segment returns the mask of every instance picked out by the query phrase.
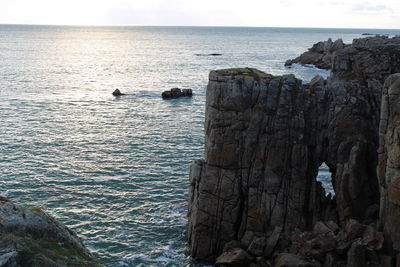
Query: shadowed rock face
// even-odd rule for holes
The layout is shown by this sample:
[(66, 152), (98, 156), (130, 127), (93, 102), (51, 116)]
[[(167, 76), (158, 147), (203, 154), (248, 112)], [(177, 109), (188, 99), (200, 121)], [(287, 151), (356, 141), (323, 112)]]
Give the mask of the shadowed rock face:
[(354, 39), (352, 45), (336, 51), (335, 54), (332, 66), (332, 79), (337, 80), (349, 81), (350, 80), (357, 80), (365, 84), (369, 81), (376, 80), (383, 84), (384, 80), (391, 74), (400, 72), (400, 37), (391, 38), (383, 37), (368, 37), (370, 38)]
[[(379, 199), (379, 185), (381, 196), (380, 223), (385, 233), (385, 248), (381, 260), (390, 261), (395, 252), (400, 250), (400, 178), (400, 142), (397, 131), (400, 120), (397, 115), (400, 92), (400, 74), (389, 77), (383, 89), (383, 83), (390, 74), (400, 71), (400, 38), (374, 37), (354, 40), (352, 45), (338, 49), (333, 53), (331, 76), (326, 80), (317, 76), (308, 84), (303, 85), (301, 81), (290, 75), (276, 77), (254, 69), (230, 69), (211, 72), (207, 89), (205, 132), (205, 160), (198, 160), (191, 166), (189, 204), (189, 243), (192, 255), (195, 259), (213, 262), (225, 247), (236, 243), (236, 248), (247, 248), (247, 252), (254, 256), (259, 253), (260, 242), (268, 239), (269, 246), (263, 257), (269, 258), (272, 252), (287, 253), (283, 248), (273, 250), (279, 239), (279, 233), (293, 237), (294, 229), (306, 231), (312, 228), (318, 220), (326, 221), (332, 220), (351, 233), (354, 219), (363, 222), (364, 226), (376, 222)], [(348, 263), (363, 262), (365, 243), (349, 243), (339, 235), (335, 237), (338, 242), (336, 253), (346, 253)], [(315, 179), (319, 167), (324, 161), (329, 167), (335, 192), (335, 197), (326, 196), (320, 184)], [(329, 254), (325, 260), (316, 259), (322, 264), (334, 260), (336, 254)], [(376, 239), (381, 245), (383, 238), (380, 234), (374, 235)], [(378, 147), (379, 151), (379, 184), (376, 168), (378, 164)], [(370, 233), (376, 227), (372, 225), (366, 227)], [(382, 89), (383, 93), (382, 115), (380, 109)]]
[(379, 164), (378, 171), (381, 194), (380, 223), (384, 230), (385, 236), (389, 243), (393, 242), (393, 248), (400, 252), (400, 134), (400, 74), (394, 74), (387, 79), (384, 85), (381, 110), (381, 119), (379, 131), (380, 135)]
[[(380, 86), (367, 88), (355, 83), (333, 83), (326, 85), (321, 77), (316, 77), (309, 85), (304, 85), (292, 75), (275, 77), (253, 69), (232, 69), (211, 72), (207, 90), (205, 160), (198, 160), (192, 165), (190, 176), (191, 182), (189, 210), (189, 240), (193, 258), (211, 261), (219, 254), (226, 243), (232, 240), (243, 240), (255, 233), (266, 233), (278, 226), (283, 226), (285, 232), (295, 228), (310, 229), (317, 220), (343, 221), (348, 218), (365, 219), (365, 210), (378, 201), (377, 179), (374, 170), (377, 160), (375, 152), (378, 146), (377, 128), (379, 121), (378, 109), (380, 97)], [(333, 182), (337, 197), (336, 201), (326, 197), (320, 183), (315, 180), (321, 162), (326, 162), (333, 175)]]

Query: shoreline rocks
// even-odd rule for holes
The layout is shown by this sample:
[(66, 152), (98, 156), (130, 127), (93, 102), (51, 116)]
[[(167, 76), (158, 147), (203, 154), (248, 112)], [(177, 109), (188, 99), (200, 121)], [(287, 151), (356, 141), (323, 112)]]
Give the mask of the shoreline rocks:
[(295, 63), (302, 65), (313, 65), (318, 68), (323, 69), (331, 69), (333, 55), (336, 50), (342, 49), (346, 47), (341, 38), (333, 42), (330, 38), (326, 41), (322, 41), (315, 44), (306, 52), (296, 58), (285, 62), (285, 66), (290, 66)]
[[(212, 263), (228, 248), (244, 250), (252, 259), (245, 266), (346, 266), (376, 266), (395, 259), (400, 250), (400, 201), (397, 196), (400, 191), (397, 181), (400, 153), (396, 132), (400, 122), (397, 118), (397, 99), (400, 86), (400, 74), (387, 78), (391, 73), (400, 71), (400, 39), (372, 37), (354, 40), (352, 45), (335, 50), (332, 54), (332, 72), (330, 78), (315, 77), (309, 84), (304, 84), (292, 75), (273, 76), (254, 69), (245, 68), (221, 70), (210, 72), (206, 103), (205, 136), (205, 158), (194, 162), (190, 170), (188, 241), (192, 258)], [(325, 162), (331, 171), (335, 197), (326, 196), (321, 184), (316, 181), (318, 167)], [(226, 253), (223, 258), (226, 266), (234, 266), (227, 257)], [(250, 259), (239, 250), (242, 259)], [(380, 106), (383, 89), (382, 114)], [(361, 62), (374, 62), (372, 66)], [(379, 225), (378, 210), (381, 204)], [(379, 168), (377, 173), (379, 149)]]
[(165, 91), (162, 94), (162, 98), (165, 99), (170, 99), (184, 97), (192, 97), (193, 94), (192, 89), (188, 89), (172, 88), (171, 90)]
[(100, 262), (95, 259), (76, 234), (39, 208), (35, 207), (29, 207), (18, 205), (3, 197), (0, 197), (0, 266), (37, 266), (41, 265), (46, 266), (103, 266)]

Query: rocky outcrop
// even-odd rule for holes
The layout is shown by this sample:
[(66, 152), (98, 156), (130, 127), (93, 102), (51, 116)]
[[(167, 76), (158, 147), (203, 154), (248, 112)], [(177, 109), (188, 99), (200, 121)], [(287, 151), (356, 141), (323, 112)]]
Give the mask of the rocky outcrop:
[(400, 37), (390, 38), (380, 36), (382, 37), (373, 37), (357, 39), (353, 40), (352, 45), (340, 50), (336, 51), (332, 66), (332, 75), (331, 79), (336, 80), (345, 81), (356, 80), (364, 84), (376, 80), (383, 84), (385, 78), (391, 74), (400, 72)]
[[(400, 134), (400, 74), (394, 74), (387, 79), (384, 85), (381, 112), (381, 118), (379, 131), (380, 135), (379, 162), (378, 173), (381, 192), (380, 224), (384, 231), (387, 242), (387, 248), (391, 247), (398, 253), (400, 253)], [(386, 251), (392, 254), (391, 251)]]
[[(266, 233), (281, 225), (286, 232), (296, 228), (309, 229), (319, 220), (344, 221), (349, 218), (366, 219), (364, 211), (376, 203), (378, 198), (377, 181), (373, 163), (378, 161), (375, 152), (378, 146), (377, 126), (379, 122), (379, 114), (375, 112), (380, 96), (379, 88), (363, 88), (358, 84), (333, 83), (326, 86), (319, 76), (306, 86), (292, 75), (276, 77), (251, 69), (233, 69), (211, 72), (207, 90), (205, 160), (196, 161), (190, 170), (191, 186), (189, 220), (189, 239), (193, 257), (212, 261), (222, 250), (225, 243), (235, 239), (246, 243), (246, 239), (258, 233)], [(336, 196), (333, 200), (326, 196), (320, 183), (315, 180), (318, 168), (324, 161), (331, 169)]]
[[(327, 238), (332, 243), (324, 244), (331, 248), (313, 258), (320, 264), (328, 262), (343, 261), (350, 266), (361, 266), (372, 257), (377, 261), (394, 254), (390, 253), (376, 255), (382, 246), (367, 248), (364, 241), (357, 241), (360, 235), (369, 235), (372, 243), (383, 243), (383, 234), (377, 234), (382, 229), (374, 226), (378, 218), (379, 202), (379, 189), (377, 173), (379, 138), (381, 142), (379, 163), (382, 205), (386, 205), (381, 212), (381, 222), (386, 234), (400, 240), (395, 233), (399, 233), (397, 203), (394, 199), (396, 192), (395, 173), (392, 166), (400, 153), (391, 145), (397, 142), (394, 130), (383, 130), (385, 118), (391, 124), (384, 111), (380, 120), (380, 105), (384, 79), (400, 67), (397, 39), (373, 39), (354, 41), (352, 46), (336, 50), (333, 56), (332, 75), (326, 80), (317, 76), (309, 84), (304, 84), (292, 75), (276, 77), (250, 68), (211, 71), (207, 91), (205, 130), (205, 160), (198, 160), (191, 166), (189, 204), (189, 243), (192, 255), (195, 259), (212, 262), (224, 251), (227, 244), (241, 244), (235, 246), (246, 251), (253, 259), (252, 264), (256, 264), (258, 256), (277, 265), (277, 253), (285, 253), (278, 262), (295, 259), (315, 264), (298, 251), (285, 251), (284, 247), (289, 247), (296, 229), (306, 233), (316, 227), (319, 232), (327, 231), (326, 221), (338, 225), (338, 232), (351, 232), (352, 243), (341, 239), (341, 235)], [(316, 181), (318, 167), (325, 162), (330, 169), (335, 196), (326, 196), (321, 184)], [(388, 94), (383, 102), (393, 99), (390, 105), (395, 106), (397, 94)], [(391, 78), (384, 85), (387, 91), (398, 83)], [(396, 115), (393, 115), (392, 125), (396, 125)], [(315, 222), (324, 221), (325, 227)], [(374, 62), (374, 67), (364, 63)], [(382, 140), (387, 140), (386, 145), (382, 145)], [(350, 223), (353, 219), (361, 223)], [(397, 243), (393, 241), (396, 250)]]
[(102, 266), (90, 253), (85, 247), (80, 239), (73, 232), (51, 217), (39, 208), (21, 206), (16, 204), (5, 198), (0, 197), (0, 266), (98, 266)]
[(333, 42), (330, 38), (326, 41), (322, 41), (315, 44), (306, 52), (296, 58), (285, 62), (285, 66), (290, 66), (295, 63), (303, 65), (313, 65), (318, 68), (325, 69), (331, 69), (332, 61), (334, 52), (345, 47), (346, 46), (341, 39), (337, 40)]
[(167, 99), (183, 97), (192, 97), (193, 93), (192, 94), (192, 89), (186, 89), (172, 88), (171, 90), (165, 91), (162, 94), (162, 98)]

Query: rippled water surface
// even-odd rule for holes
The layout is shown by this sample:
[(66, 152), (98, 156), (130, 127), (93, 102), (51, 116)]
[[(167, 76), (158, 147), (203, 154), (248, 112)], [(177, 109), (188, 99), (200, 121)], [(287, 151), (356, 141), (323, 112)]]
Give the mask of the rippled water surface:
[[(278, 29), (256, 28), (94, 27), (14, 26), (2, 25), (0, 32), (0, 193), (19, 203), (40, 206), (78, 233), (98, 258), (113, 266), (183, 266), (191, 264), (186, 252), (185, 230), (187, 205), (188, 167), (194, 159), (202, 157), (205, 92), (209, 70), (230, 67), (255, 67), (273, 74), (294, 73), (306, 81), (316, 74), (328, 75), (324, 71), (301, 67), (285, 69), (283, 64), (286, 59), (295, 57), (318, 40), (342, 38), (347, 41), (360, 36), (361, 30)], [(161, 99), (160, 93), (173, 87), (193, 88), (194, 97), (166, 101)], [(110, 94), (116, 88), (131, 94), (116, 98)], [(224, 55), (212, 57), (195, 55), (219, 52)]]

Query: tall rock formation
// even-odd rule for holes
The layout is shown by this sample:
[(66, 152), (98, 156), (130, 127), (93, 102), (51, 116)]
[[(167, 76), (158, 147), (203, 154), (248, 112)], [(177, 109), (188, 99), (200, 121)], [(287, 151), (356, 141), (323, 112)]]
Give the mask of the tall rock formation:
[[(205, 160), (198, 160), (192, 165), (190, 175), (189, 224), (189, 243), (192, 256), (196, 259), (212, 262), (233, 241), (250, 250), (256, 240), (263, 240), (281, 228), (285, 234), (295, 229), (310, 230), (318, 220), (335, 222), (344, 227), (350, 218), (367, 223), (376, 221), (379, 198), (379, 189), (376, 169), (378, 162), (380, 108), (382, 85), (388, 75), (400, 69), (400, 45), (398, 38), (372, 38), (354, 40), (352, 45), (335, 50), (332, 61), (332, 74), (326, 81), (317, 76), (309, 84), (305, 84), (291, 75), (276, 77), (250, 68), (211, 71), (207, 91), (205, 130)], [(321, 184), (316, 181), (319, 166), (325, 162), (331, 171), (335, 197), (326, 196)], [(390, 192), (397, 192), (397, 185), (390, 187), (387, 179), (380, 178), (380, 183), (386, 205), (391, 205)], [(399, 230), (389, 220), (383, 219), (388, 233)], [(389, 158), (381, 144), (380, 163)], [(395, 139), (384, 132), (386, 139)]]
[[(317, 220), (337, 220), (337, 215), (342, 222), (349, 218), (365, 220), (365, 210), (377, 203), (378, 193), (375, 169), (377, 157), (375, 152), (378, 146), (377, 128), (379, 121), (378, 109), (380, 96), (379, 87), (363, 87), (357, 83), (333, 83), (326, 85), (320, 76), (305, 86), (292, 75), (274, 77), (253, 69), (232, 69), (211, 72), (207, 90), (205, 160), (198, 160), (191, 168), (191, 186), (189, 220), (189, 238), (192, 254), (195, 258), (211, 261), (222, 251), (224, 245), (231, 240), (242, 240), (257, 233), (266, 233), (281, 225), (286, 230), (312, 228)], [(336, 194), (336, 201), (326, 196), (321, 184), (316, 181), (319, 166), (324, 162), (329, 166)]]
[(193, 257), (197, 259), (212, 261), (222, 250), (224, 245), (231, 240), (240, 240), (247, 236), (258, 232), (265, 233), (279, 226), (290, 229), (311, 227), (317, 219), (335, 216), (330, 199), (326, 198), (320, 183), (315, 180), (320, 163), (314, 151), (319, 149), (317, 145), (318, 130), (324, 123), (317, 119), (313, 119), (317, 113), (326, 113), (326, 96), (323, 88), (315, 88), (314, 93), (303, 88), (300, 81), (292, 75), (276, 77), (251, 69), (231, 69), (210, 72), (210, 81), (207, 89), (205, 160), (198, 160), (191, 168), (191, 181), (189, 221), (189, 241)]
[(386, 239), (388, 240), (387, 244), (390, 248), (392, 242), (393, 249), (400, 253), (400, 74), (394, 74), (387, 79), (384, 85), (381, 110), (381, 118), (379, 131), (380, 135), (379, 162), (378, 173), (381, 192), (380, 211), (380, 223), (384, 230)]

